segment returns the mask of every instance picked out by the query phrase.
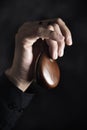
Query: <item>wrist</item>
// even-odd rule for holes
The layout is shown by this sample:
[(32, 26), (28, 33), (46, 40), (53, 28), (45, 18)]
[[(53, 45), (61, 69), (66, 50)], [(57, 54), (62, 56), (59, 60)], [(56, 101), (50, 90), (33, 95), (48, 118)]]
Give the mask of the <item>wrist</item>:
[(33, 81), (28, 81), (23, 79), (19, 76), (17, 75), (13, 72), (12, 71), (11, 69), (7, 69), (5, 72), (6, 75), (11, 82), (18, 88), (22, 91), (25, 92), (23, 91), (27, 91), (26, 90), (30, 85), (32, 82)]

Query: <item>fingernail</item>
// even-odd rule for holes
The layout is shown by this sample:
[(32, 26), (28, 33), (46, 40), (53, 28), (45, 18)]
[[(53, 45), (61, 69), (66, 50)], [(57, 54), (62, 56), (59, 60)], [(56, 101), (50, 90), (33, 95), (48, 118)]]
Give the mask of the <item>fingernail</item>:
[(62, 50), (59, 50), (59, 56), (62, 57), (64, 53)]
[(56, 52), (54, 52), (53, 56), (53, 60), (54, 58), (56, 60), (58, 57), (58, 53)]
[(65, 40), (67, 40), (67, 44), (70, 45), (72, 45), (72, 41), (71, 37), (69, 37)]

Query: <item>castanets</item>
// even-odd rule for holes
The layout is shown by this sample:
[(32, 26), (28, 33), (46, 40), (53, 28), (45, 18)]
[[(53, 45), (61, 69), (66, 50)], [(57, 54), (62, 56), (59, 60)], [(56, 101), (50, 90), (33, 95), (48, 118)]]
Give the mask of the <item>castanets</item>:
[(39, 57), (36, 65), (36, 82), (41, 86), (47, 88), (54, 88), (58, 86), (60, 79), (60, 70), (57, 62), (49, 57), (46, 53), (42, 53)]

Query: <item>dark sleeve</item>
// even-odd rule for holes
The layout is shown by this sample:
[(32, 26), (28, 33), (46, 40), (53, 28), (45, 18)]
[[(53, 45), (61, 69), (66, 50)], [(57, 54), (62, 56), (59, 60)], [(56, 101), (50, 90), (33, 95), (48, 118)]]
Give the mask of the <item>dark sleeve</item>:
[(34, 95), (33, 93), (25, 92), (25, 93), (20, 90), (9, 80), (5, 74), (4, 73), (1, 77), (0, 75), (0, 130), (11, 130), (14, 126), (16, 122), (23, 112), (27, 106), (28, 106), (32, 99)]

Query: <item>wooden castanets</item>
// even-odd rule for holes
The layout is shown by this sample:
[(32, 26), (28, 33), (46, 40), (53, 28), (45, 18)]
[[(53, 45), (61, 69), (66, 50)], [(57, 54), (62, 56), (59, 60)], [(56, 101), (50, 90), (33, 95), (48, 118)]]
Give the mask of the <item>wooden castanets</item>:
[(54, 88), (58, 86), (60, 79), (60, 70), (57, 62), (49, 57), (46, 53), (42, 53), (39, 57), (37, 61), (36, 68), (36, 80), (39, 85), (46, 88)]

